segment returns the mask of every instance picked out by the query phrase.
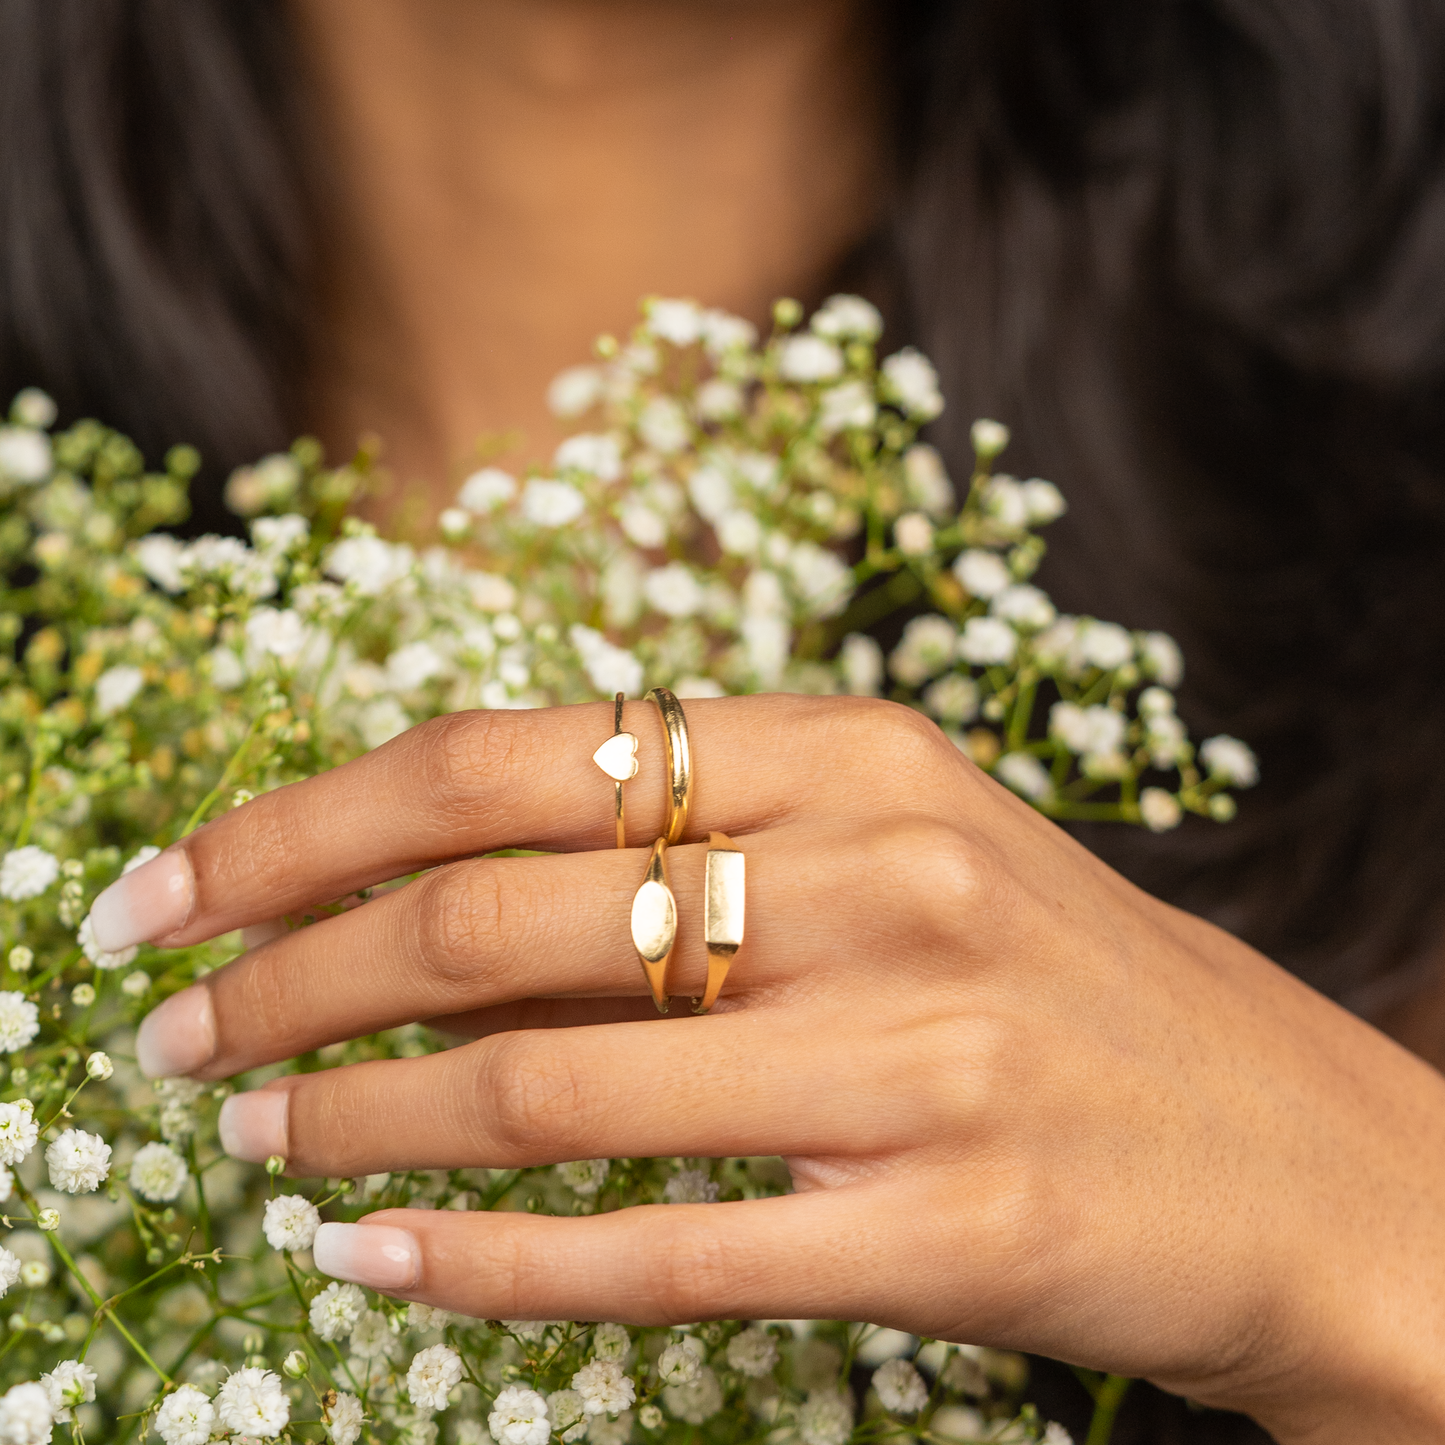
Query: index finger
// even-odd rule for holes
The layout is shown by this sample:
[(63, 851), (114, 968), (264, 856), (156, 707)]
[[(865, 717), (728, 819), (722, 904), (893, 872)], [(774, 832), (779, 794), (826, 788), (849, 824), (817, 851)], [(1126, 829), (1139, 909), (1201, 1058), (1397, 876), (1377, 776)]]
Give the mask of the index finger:
[[(612, 782), (591, 759), (594, 751), (613, 731), (612, 706), (600, 703), (536, 710), (466, 712), (433, 719), (342, 767), (261, 796), (208, 824), (110, 886), (95, 900), (90, 922), (98, 947), (111, 952), (145, 940), (180, 947), (445, 862), (508, 847), (564, 852), (607, 847), (614, 841)], [(837, 769), (830, 742), (844, 712), (879, 709), (913, 719), (902, 707), (873, 701), (774, 696), (694, 700), (685, 704), (693, 756), (693, 799), (686, 840), (717, 830), (744, 835), (789, 816), (821, 766)], [(638, 774), (625, 785), (629, 841), (643, 847), (663, 830), (667, 784), (662, 726), (650, 702), (629, 703), (623, 725), (638, 738)]]

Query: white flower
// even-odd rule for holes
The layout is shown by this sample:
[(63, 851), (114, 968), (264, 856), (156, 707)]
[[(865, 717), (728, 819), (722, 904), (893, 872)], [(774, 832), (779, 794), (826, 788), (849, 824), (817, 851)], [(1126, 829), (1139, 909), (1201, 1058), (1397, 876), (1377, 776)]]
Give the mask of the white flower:
[(694, 1377), (682, 1383), (663, 1388), (663, 1400), (671, 1414), (691, 1424), (699, 1425), (716, 1415), (723, 1405), (723, 1396), (719, 1379), (711, 1368), (702, 1366)]
[(1009, 587), (1013, 579), (1004, 561), (995, 553), (978, 549), (970, 549), (963, 552), (956, 558), (952, 569), (957, 580), (970, 595), (982, 599), (991, 599)]
[(263, 1218), (263, 1229), (266, 1239), (278, 1251), (310, 1250), (321, 1222), (317, 1207), (302, 1196), (293, 1194), (276, 1196), (267, 1202)]
[(979, 688), (973, 680), (957, 673), (949, 673), (931, 684), (924, 692), (922, 699), (924, 706), (931, 715), (953, 724), (959, 724), (972, 720), (979, 708)]
[(457, 501), (460, 507), (474, 514), (483, 515), (492, 511), (498, 506), (512, 500), (518, 490), (516, 480), (504, 470), (494, 467), (485, 467), (469, 475), (462, 484), (457, 495)]
[(637, 423), (639, 433), (645, 443), (658, 453), (669, 455), (680, 451), (688, 445), (692, 435), (686, 414), (678, 402), (671, 397), (655, 397), (643, 408)]
[(791, 642), (791, 629), (784, 619), (771, 616), (746, 616), (739, 627), (743, 642), (747, 663), (763, 688), (775, 686), (780, 680), (788, 660)]
[(1038, 631), (1047, 627), (1056, 619), (1056, 610), (1047, 595), (1036, 587), (1029, 585), (1014, 585), (1006, 588), (993, 599), (990, 612), (1023, 630)]
[(175, 538), (165, 533), (152, 533), (140, 539), (133, 545), (132, 554), (144, 573), (157, 585), (170, 594), (179, 594), (186, 586), (181, 564), (185, 553), (185, 546)]
[(309, 538), (310, 528), (308, 520), (299, 514), (288, 514), (277, 517), (258, 517), (251, 525), (253, 543), (257, 551), (265, 553), (284, 554), (299, 548)]
[(305, 625), (297, 612), (291, 609), (281, 610), (262, 607), (255, 610), (245, 623), (245, 634), (248, 644), (260, 652), (272, 655), (283, 661), (290, 661), (300, 653), (306, 641)]
[(447, 1408), (449, 1391), (461, 1382), (462, 1364), (457, 1352), (445, 1344), (437, 1344), (418, 1352), (413, 1359), (407, 1374), (407, 1391), (412, 1404), (419, 1409), (435, 1411)]
[(575, 1390), (565, 1389), (550, 1393), (546, 1400), (547, 1411), (553, 1428), (567, 1445), (584, 1437), (587, 1432), (587, 1419), (581, 1396)]
[(595, 366), (581, 365), (568, 368), (558, 374), (549, 385), (547, 393), (547, 404), (552, 413), (560, 418), (571, 418), (586, 412), (602, 398), (603, 380), (601, 372)]
[(567, 1322), (542, 1320), (503, 1320), (499, 1322), (505, 1331), (526, 1342), (535, 1343), (541, 1341), (549, 1329), (559, 1328)]
[(779, 371), (785, 379), (796, 382), (813, 382), (830, 380), (843, 372), (843, 357), (838, 347), (831, 342), (812, 335), (798, 335), (790, 337), (782, 343), (779, 354)]
[(883, 680), (884, 670), (882, 651), (876, 640), (864, 634), (851, 633), (844, 639), (839, 656), (845, 687), (854, 696), (876, 696)]
[(661, 1353), (656, 1363), (656, 1367), (659, 1378), (664, 1385), (682, 1385), (694, 1380), (700, 1372), (703, 1364), (700, 1343), (691, 1336), (685, 1336), (682, 1340), (669, 1344)]
[(51, 426), (55, 421), (58, 414), (56, 403), (45, 391), (35, 387), (27, 387), (17, 394), (12, 404), (12, 414), (17, 422), (24, 426), (43, 430)]
[(1140, 816), (1150, 830), (1156, 832), (1167, 831), (1177, 826), (1182, 821), (1182, 808), (1174, 795), (1159, 787), (1150, 787), (1142, 790), (1139, 801)]
[(1003, 665), (1012, 661), (1017, 649), (1017, 635), (1008, 623), (993, 617), (973, 617), (968, 619), (958, 645), (958, 654), (965, 661), (978, 666)]
[(872, 1385), (885, 1409), (898, 1414), (915, 1414), (927, 1403), (928, 1389), (915, 1366), (906, 1359), (893, 1359), (885, 1363), (876, 1370), (872, 1378)]
[(1041, 801), (1052, 796), (1053, 788), (1049, 774), (1037, 757), (1027, 753), (1013, 752), (1005, 755), (998, 760), (993, 769), (994, 775), (1013, 790), (1032, 801)]
[(639, 501), (629, 500), (621, 506), (618, 516), (624, 534), (637, 546), (650, 549), (661, 547), (667, 538), (667, 521), (654, 509)]
[(1073, 1437), (1064, 1426), (1057, 1422), (1048, 1422), (1042, 1437), (1041, 1445), (1073, 1445)]
[(812, 1390), (798, 1413), (798, 1433), (804, 1445), (843, 1445), (853, 1431), (853, 1411), (847, 1400), (836, 1389)]
[[(7, 1166), (19, 1164), (28, 1156), (38, 1140), (38, 1127), (33, 1114), (33, 1105), (30, 1099), (23, 1098), (14, 1102), (0, 1102), (0, 1162)], [(7, 1052), (13, 1051), (4, 1048), (3, 1000), (16, 995), (0, 994), (0, 1048)]]
[(715, 526), (732, 507), (735, 499), (732, 481), (720, 466), (709, 464), (695, 469), (687, 481), (688, 494), (696, 511)]
[(397, 1353), (399, 1346), (385, 1315), (375, 1310), (364, 1310), (351, 1329), (351, 1353), (362, 1360), (389, 1359)]
[(709, 1203), (717, 1201), (721, 1187), (710, 1178), (707, 1171), (700, 1169), (681, 1169), (669, 1180), (664, 1189), (664, 1201), (669, 1204), (688, 1203)]
[(142, 971), (137, 971), (130, 974), (122, 981), (121, 989), (127, 996), (136, 997), (142, 996), (148, 989), (151, 981), (149, 975)]
[(238, 539), (211, 534), (197, 539), (185, 548), (179, 560), (182, 576), (224, 584), (237, 594), (257, 599), (274, 595), (278, 586), (273, 560), (255, 552)]
[(937, 373), (929, 360), (915, 348), (909, 347), (886, 359), (880, 367), (888, 390), (908, 415), (922, 421), (932, 420), (944, 410), (944, 400), (940, 391)]
[(1020, 484), (1012, 477), (1003, 474), (992, 477), (984, 486), (982, 495), (983, 509), (998, 528), (1009, 533), (1021, 532), (1027, 527), (1029, 519), (1027, 500)]
[(971, 443), (975, 451), (982, 458), (990, 459), (1000, 453), (1008, 446), (1011, 436), (1010, 429), (1004, 424), (988, 419), (979, 419), (973, 423), (970, 431)]
[(16, 482), (31, 484), (43, 481), (50, 473), (53, 465), (50, 439), (42, 432), (22, 427), (0, 426), (0, 474)]
[(738, 556), (747, 557), (755, 554), (762, 540), (762, 526), (755, 515), (739, 509), (734, 509), (725, 513), (716, 524), (719, 545), (724, 552)]
[(900, 551), (906, 556), (919, 557), (932, 553), (934, 540), (934, 528), (928, 517), (919, 512), (910, 512), (900, 516), (895, 523), (894, 531), (895, 541)]
[(57, 1189), (72, 1194), (95, 1191), (108, 1176), (112, 1149), (99, 1136), (72, 1128), (64, 1130), (47, 1148), (45, 1156), (52, 1185)]
[(1098, 705), (1082, 708), (1070, 702), (1059, 702), (1050, 709), (1049, 733), (1071, 751), (1081, 755), (1114, 753), (1123, 742), (1127, 724), (1122, 714), (1109, 706)]
[(876, 419), (877, 408), (874, 396), (866, 384), (859, 380), (852, 380), (827, 389), (819, 395), (819, 427), (823, 434), (831, 436), (843, 430), (870, 427)]
[(455, 1445), (484, 1445), (491, 1437), (485, 1426), (479, 1420), (463, 1419), (454, 1423), (453, 1434)]
[(53, 1370), (40, 1376), (40, 1384), (45, 1388), (55, 1422), (67, 1423), (72, 1419), (71, 1410), (76, 1406), (94, 1401), (97, 1375), (91, 1367), (77, 1360), (66, 1360), (57, 1365)]
[[(21, 1278), (22, 1261), (7, 1249), (0, 1247), (0, 1297)], [(7, 1176), (11, 1172), (6, 1170)], [(11, 1181), (13, 1185), (13, 1175)]]
[(1174, 696), (1166, 687), (1152, 686), (1140, 693), (1138, 700), (1138, 708), (1140, 715), (1146, 719), (1152, 719), (1172, 715), (1176, 705)]
[(687, 300), (658, 299), (651, 300), (645, 307), (645, 325), (654, 336), (680, 347), (686, 347), (696, 342), (702, 334), (702, 315), (697, 303)]
[(577, 651), (590, 680), (599, 693), (611, 698), (619, 691), (633, 696), (641, 690), (643, 675), (642, 663), (629, 651), (611, 644), (600, 632), (575, 623), (569, 630), (568, 637)]
[(744, 405), (744, 395), (740, 387), (734, 383), (719, 377), (713, 377), (702, 384), (697, 390), (694, 401), (698, 416), (706, 421), (724, 421), (740, 415)]
[(910, 447), (904, 455), (904, 475), (909, 499), (921, 510), (935, 517), (946, 516), (953, 512), (955, 505), (953, 488), (939, 453), (931, 445), (920, 443)]
[(1249, 787), (1258, 782), (1258, 766), (1256, 756), (1246, 743), (1227, 735), (1220, 735), (1206, 740), (1199, 748), (1199, 759), (1209, 774), (1239, 787)]
[(526, 483), (522, 497), (522, 512), (527, 521), (539, 526), (558, 527), (576, 520), (585, 511), (585, 502), (581, 493), (569, 483), (552, 479), (534, 478)]
[(369, 749), (378, 748), (411, 727), (412, 720), (400, 703), (394, 698), (385, 697), (374, 700), (364, 708), (358, 721), (358, 731), (365, 746)]
[[(583, 433), (565, 439), (554, 452), (554, 465), (560, 470), (576, 470), (590, 475), (605, 483), (616, 482), (622, 476), (622, 455), (618, 439), (610, 435)], [(523, 505), (526, 511), (525, 491)]]
[(788, 568), (795, 586), (810, 614), (819, 617), (829, 616), (841, 610), (846, 603), (852, 587), (852, 569), (832, 551), (804, 540), (794, 545), (788, 556)]
[(446, 670), (445, 662), (432, 646), (424, 641), (416, 641), (405, 645), (390, 654), (385, 663), (388, 685), (398, 691), (409, 691), (419, 687)]
[(596, 1195), (607, 1177), (610, 1166), (610, 1159), (581, 1160), (558, 1164), (555, 1168), (558, 1175), (569, 1188), (580, 1197), (588, 1198)]
[(1133, 640), (1128, 632), (1117, 624), (1089, 621), (1082, 628), (1076, 644), (1080, 657), (1084, 662), (1104, 670), (1115, 669), (1130, 661), (1134, 654)]
[(908, 686), (916, 686), (943, 669), (953, 659), (957, 646), (957, 634), (952, 623), (947, 618), (934, 614), (912, 619), (905, 626), (901, 640), (889, 659), (889, 669), (898, 680)]
[(168, 1144), (153, 1142), (145, 1145), (136, 1154), (130, 1167), (129, 1182), (132, 1189), (146, 1199), (156, 1202), (171, 1202), (180, 1195), (188, 1179), (188, 1170), (184, 1158)]
[(510, 1386), (500, 1390), (493, 1403), (487, 1421), (488, 1430), (497, 1445), (547, 1445), (551, 1432), (547, 1402), (538, 1391), (519, 1386)]
[(233, 690), (245, 681), (246, 669), (240, 657), (229, 647), (219, 646), (206, 653), (204, 661), (213, 686), (223, 691)]
[[(17, 991), (0, 991), (0, 1052), (9, 1053), (15, 1052), (29, 1044), (39, 1031), (38, 1006), (24, 998), (24, 993)], [(15, 1106), (4, 1105), (0, 1108), (7, 1108)]]
[(1062, 494), (1054, 484), (1039, 478), (1032, 478), (1019, 485), (1025, 505), (1029, 522), (1034, 525), (1043, 525), (1055, 520), (1066, 512), (1067, 506)]
[(730, 1368), (747, 1377), (760, 1378), (769, 1374), (777, 1363), (778, 1353), (775, 1341), (762, 1327), (754, 1325), (745, 1329), (729, 1341), (726, 1352), (727, 1362)]
[(837, 294), (827, 299), (811, 319), (811, 329), (819, 335), (831, 339), (859, 339), (872, 342), (882, 334), (883, 320), (881, 314), (873, 304), (858, 296), (847, 294)]
[(325, 572), (339, 581), (351, 584), (361, 596), (377, 596), (409, 575), (414, 561), (410, 547), (388, 543), (373, 535), (360, 535), (343, 539), (331, 548), (325, 559)]
[(729, 352), (744, 350), (754, 345), (757, 339), (757, 330), (749, 321), (718, 309), (709, 309), (702, 314), (701, 327), (704, 344), (710, 355), (717, 357)]
[(330, 1342), (350, 1334), (366, 1307), (364, 1294), (356, 1284), (332, 1282), (312, 1300), (309, 1311), (309, 1321), (312, 1329), (322, 1340)]
[(278, 1436), (290, 1421), (290, 1406), (280, 1378), (273, 1372), (256, 1367), (247, 1367), (230, 1375), (222, 1385), (215, 1402), (215, 1410), (220, 1423), (240, 1435), (268, 1439)]
[(110, 971), (127, 966), (138, 954), (138, 945), (133, 945), (121, 950), (108, 952), (101, 949), (95, 940), (91, 919), (89, 913), (82, 921), (77, 934), (77, 941), (87, 959), (97, 968), (103, 971)]
[(586, 1437), (589, 1445), (625, 1445), (630, 1440), (634, 1416), (632, 1410), (624, 1410), (613, 1419), (600, 1415), (589, 1417)]
[(38, 1383), (28, 1382), (12, 1386), (0, 1400), (0, 1445), (48, 1445), (52, 1438), (52, 1413), (46, 1388)]
[(422, 1331), (445, 1328), (452, 1318), (448, 1311), (423, 1304), (419, 1302), (411, 1302), (408, 1307), (407, 1319), (408, 1327), (412, 1329)]
[(573, 1375), (571, 1385), (582, 1397), (584, 1410), (589, 1415), (609, 1414), (614, 1415), (631, 1405), (637, 1396), (634, 1382), (624, 1371), (621, 1362), (594, 1358)]
[(43, 894), (59, 877), (60, 869), (59, 860), (45, 850), (35, 845), (28, 845), (8, 851), (0, 862), (0, 897), (15, 902), (25, 901)]
[(596, 1358), (618, 1360), (625, 1359), (631, 1343), (628, 1333), (624, 1326), (614, 1323), (601, 1323), (595, 1328), (593, 1338), (593, 1353)]
[(355, 1445), (359, 1439), (365, 1417), (361, 1403), (353, 1394), (342, 1392), (328, 1410), (327, 1430), (334, 1445)]
[(682, 562), (673, 562), (664, 567), (650, 571), (643, 580), (643, 591), (647, 602), (656, 610), (674, 618), (691, 616), (701, 610), (704, 598), (703, 591), (690, 569)]
[(1182, 680), (1184, 669), (1182, 652), (1173, 638), (1164, 632), (1155, 631), (1142, 634), (1139, 638), (1139, 657), (1145, 672), (1156, 679), (1167, 688), (1176, 688)]
[(51, 1280), (51, 1268), (49, 1263), (43, 1260), (28, 1260), (23, 1263), (20, 1273), (20, 1280), (22, 1285), (27, 1288), (43, 1288)]

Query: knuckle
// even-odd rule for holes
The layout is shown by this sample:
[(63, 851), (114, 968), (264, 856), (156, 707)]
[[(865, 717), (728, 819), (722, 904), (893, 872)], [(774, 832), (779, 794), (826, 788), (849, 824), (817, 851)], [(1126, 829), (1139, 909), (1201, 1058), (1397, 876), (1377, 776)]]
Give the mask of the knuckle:
[(966, 918), (984, 891), (987, 863), (957, 828), (942, 820), (917, 815), (892, 818), (876, 826), (871, 845), (871, 863), (877, 883), (900, 901), (913, 920), (929, 932), (957, 937), (962, 919)]
[(437, 991), (440, 1002), (472, 1001), (485, 960), (491, 956), (502, 931), (502, 893), (495, 873), (465, 862), (436, 869), (412, 885), (416, 892), (411, 911), (414, 953), (420, 964), (422, 979)]
[(922, 713), (905, 705), (882, 699), (849, 699), (856, 753), (873, 772), (882, 764), (893, 777), (910, 783), (925, 780), (936, 786), (940, 768), (958, 761), (958, 751), (936, 723)]
[(644, 1264), (647, 1298), (666, 1323), (684, 1323), (736, 1294), (739, 1259), (729, 1250), (717, 1230), (690, 1216), (692, 1211), (715, 1206), (656, 1206), (665, 1212), (656, 1232), (662, 1236), (654, 1241), (650, 1235)]
[(423, 724), (408, 733), (409, 745), (403, 764), (411, 781), (420, 791), (432, 817), (463, 832), (473, 830), (477, 811), (488, 791), (488, 783), (511, 772), (512, 755), (516, 744), (516, 728), (496, 712), (480, 710), (445, 715)]
[(524, 1034), (507, 1034), (490, 1041), (479, 1070), (479, 1101), (489, 1117), (489, 1130), (494, 1144), (508, 1160), (546, 1162), (572, 1131), (587, 1100), (586, 1084), (564, 1051), (541, 1049)]

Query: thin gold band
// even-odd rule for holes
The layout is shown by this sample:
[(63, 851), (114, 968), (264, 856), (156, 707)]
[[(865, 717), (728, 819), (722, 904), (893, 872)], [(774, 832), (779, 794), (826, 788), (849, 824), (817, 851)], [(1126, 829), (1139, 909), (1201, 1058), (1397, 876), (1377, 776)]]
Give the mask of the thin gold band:
[(693, 1001), (693, 1013), (706, 1014), (716, 1001), (743, 939), (745, 903), (745, 861), (743, 853), (726, 835), (714, 831), (709, 835), (705, 878), (705, 939), (708, 955), (708, 972), (703, 999)]
[(657, 706), (664, 730), (664, 737), (669, 783), (667, 820), (664, 835), (669, 845), (678, 842), (686, 828), (692, 788), (692, 767), (687, 723), (680, 702), (669, 689), (658, 687), (648, 691), (645, 697)]

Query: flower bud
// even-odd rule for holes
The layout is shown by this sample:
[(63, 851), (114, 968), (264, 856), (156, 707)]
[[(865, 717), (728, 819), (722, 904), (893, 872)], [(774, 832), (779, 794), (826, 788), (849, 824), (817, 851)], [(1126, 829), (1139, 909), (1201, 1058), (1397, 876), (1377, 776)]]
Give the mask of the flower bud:
[(803, 309), (800, 303), (792, 298), (780, 298), (773, 306), (773, 317), (777, 326), (782, 329), (790, 329), (797, 326), (803, 316)]
[(1009, 428), (1001, 423), (988, 419), (979, 419), (974, 422), (971, 429), (971, 442), (981, 465), (985, 464), (1001, 453), (1009, 444), (1011, 434)]
[(59, 1211), (53, 1208), (46, 1208), (39, 1212), (37, 1223), (40, 1229), (44, 1231), (52, 1232), (58, 1229), (60, 1222), (60, 1216)]
[(151, 981), (149, 975), (142, 971), (136, 971), (126, 976), (121, 985), (122, 992), (131, 997), (138, 997), (142, 995), (148, 990)]
[(18, 973), (24, 973), (29, 971), (33, 964), (34, 958), (33, 951), (25, 945), (18, 945), (9, 950), (8, 961), (11, 968)]
[(71, 993), (71, 1001), (76, 1007), (86, 1008), (94, 1003), (96, 995), (94, 987), (87, 983), (82, 983), (75, 986)]
[(102, 1051), (95, 1051), (90, 1054), (86, 1061), (86, 1072), (89, 1078), (100, 1081), (111, 1079), (114, 1070), (112, 1062), (108, 1055)]
[(265, 1167), (267, 1173), (272, 1176), (280, 1175), (286, 1169), (286, 1161), (284, 1157), (279, 1155), (272, 1155), (266, 1160)]
[(290, 1378), (299, 1379), (305, 1377), (309, 1370), (309, 1359), (304, 1351), (297, 1349), (290, 1352), (285, 1358), (282, 1368), (284, 1373)]

